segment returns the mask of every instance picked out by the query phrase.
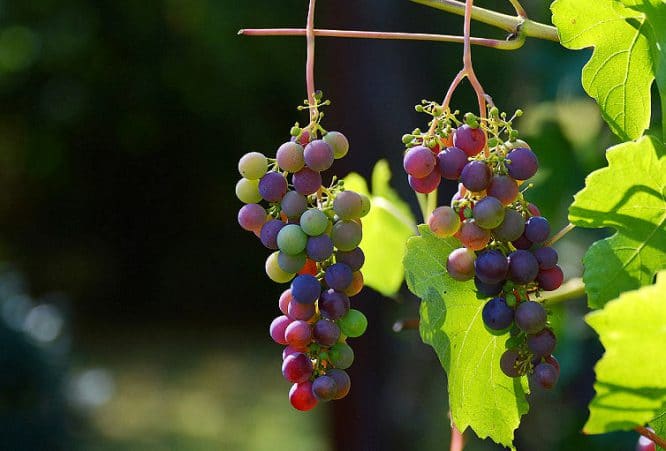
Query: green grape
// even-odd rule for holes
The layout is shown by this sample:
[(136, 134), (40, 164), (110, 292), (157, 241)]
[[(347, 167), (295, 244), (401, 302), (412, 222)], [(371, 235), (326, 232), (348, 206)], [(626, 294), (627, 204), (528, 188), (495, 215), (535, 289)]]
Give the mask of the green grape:
[(342, 133), (335, 131), (329, 131), (322, 139), (328, 144), (330, 145), (334, 152), (334, 158), (339, 159), (343, 157), (347, 154), (349, 147), (349, 143), (346, 137)]
[(330, 222), (328, 217), (321, 211), (315, 208), (305, 211), (300, 218), (300, 226), (307, 235), (314, 236), (318, 236), (325, 232), (328, 227)]
[(258, 188), (259, 180), (250, 180), (245, 178), (241, 178), (237, 183), (235, 189), (237, 198), (242, 202), (248, 204), (255, 203), (259, 203), (262, 199), (261, 195)]
[(369, 212), (371, 208), (371, 202), (368, 196), (362, 195), (361, 196), (362, 204), (362, 208), (360, 218), (365, 217)]
[(306, 262), (306, 257), (305, 253), (302, 253), (294, 255), (289, 255), (284, 253), (280, 251), (278, 255), (278, 264), (282, 270), (288, 273), (296, 273), (302, 269)]
[(331, 363), (335, 368), (341, 369), (345, 369), (349, 368), (352, 364), (354, 359), (354, 353), (351, 347), (344, 343), (339, 342), (331, 347), (328, 352), (328, 356)]
[(295, 274), (286, 272), (281, 269), (278, 262), (278, 258), (279, 252), (277, 251), (269, 255), (266, 261), (265, 266), (265, 270), (269, 278), (273, 281), (277, 283), (285, 283), (289, 281), (294, 278)]
[(268, 162), (266, 157), (262, 154), (258, 152), (251, 152), (242, 156), (238, 164), (238, 168), (239, 172), (244, 178), (252, 180), (258, 180), (268, 171)]
[(368, 322), (367, 319), (363, 313), (354, 309), (350, 309), (346, 315), (339, 319), (338, 324), (341, 330), (346, 336), (354, 338), (363, 335), (367, 327)]
[(296, 255), (301, 253), (305, 250), (307, 242), (307, 236), (303, 231), (299, 225), (293, 224), (288, 224), (280, 230), (277, 236), (277, 243), (279, 250), (289, 255)]
[(333, 204), (333, 208), (336, 214), (343, 220), (359, 219), (363, 211), (363, 201), (361, 197), (358, 193), (351, 191), (343, 191), (336, 196)]

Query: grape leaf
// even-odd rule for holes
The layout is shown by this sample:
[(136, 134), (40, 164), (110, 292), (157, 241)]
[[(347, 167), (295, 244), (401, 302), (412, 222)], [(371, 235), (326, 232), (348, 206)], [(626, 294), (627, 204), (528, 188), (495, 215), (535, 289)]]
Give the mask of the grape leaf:
[(646, 423), (656, 417), (666, 402), (666, 305), (666, 270), (658, 274), (656, 284), (620, 294), (618, 299), (608, 302), (603, 309), (586, 314), (586, 321), (599, 335), (606, 352), (595, 367), (596, 381), (594, 386), (596, 393), (590, 405), (590, 416), (584, 428), (585, 432), (594, 434), (620, 430), (627, 430)]
[(586, 179), (586, 187), (577, 194), (569, 210), (569, 220), (577, 226), (592, 228), (612, 227), (618, 231), (612, 237), (598, 241), (591, 246), (584, 258), (585, 271), (583, 277), (590, 307), (599, 308), (622, 292), (652, 283), (654, 275), (666, 266), (666, 154), (664, 146), (655, 138), (646, 136), (635, 142), (628, 142), (610, 148), (606, 154), (610, 166), (591, 173)]
[(514, 430), (519, 426), (520, 417), (530, 409), (525, 396), (529, 391), (526, 378), (512, 379), (503, 374), (498, 363), (510, 334), (492, 335), (484, 326), (481, 313), (484, 303), (477, 298), (473, 282), (461, 282), (453, 280), (446, 271), (445, 263), (450, 252), (461, 245), (454, 238), (442, 239), (432, 234), (427, 226), (421, 224), (419, 231), (421, 235), (409, 239), (404, 261), (407, 285), (412, 292), (422, 299), (420, 314), (420, 330), (423, 341), (434, 348), (448, 376), (449, 403), (453, 422), (463, 432), (469, 425), (481, 439), (488, 437), (505, 446), (512, 446)]
[(370, 194), (365, 179), (357, 173), (350, 173), (344, 180), (346, 188), (368, 196), (371, 201), (372, 206), (369, 214), (362, 219), (363, 227), (363, 238), (360, 245), (365, 253), (366, 261), (362, 270), (365, 284), (386, 296), (394, 295), (399, 289), (404, 279), (404, 270), (402, 263), (406, 242), (408, 238), (416, 233), (416, 222), (409, 207), (389, 185), (391, 174), (388, 164), (386, 160), (380, 160), (375, 165), (372, 175), (372, 194)]
[[(666, 26), (663, 0), (556, 0), (551, 6), (553, 23), (557, 26), (563, 46), (570, 49), (595, 48), (591, 57), (582, 72), (582, 83), (585, 91), (599, 103), (604, 118), (614, 133), (624, 140), (634, 139), (641, 136), (650, 123), (651, 103), (650, 89), (657, 72), (665, 64), (663, 50), (666, 42), (663, 30)], [(666, 80), (660, 80), (658, 85), (662, 99), (666, 96)]]
[[(666, 437), (666, 405), (664, 405), (661, 411), (657, 415), (656, 417), (650, 420), (649, 424), (658, 436), (662, 437)], [(664, 448), (657, 446), (657, 450), (663, 450)]]

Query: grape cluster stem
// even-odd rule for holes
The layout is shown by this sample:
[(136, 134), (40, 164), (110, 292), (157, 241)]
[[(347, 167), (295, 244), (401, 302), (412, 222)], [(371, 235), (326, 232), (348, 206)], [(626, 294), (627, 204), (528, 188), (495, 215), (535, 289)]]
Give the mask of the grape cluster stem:
[(318, 113), (317, 103), (315, 99), (315, 85), (314, 74), (315, 52), (315, 41), (314, 26), (315, 6), (316, 0), (309, 0), (309, 4), (306, 27), (306, 43), (307, 47), (306, 54), (306, 79), (307, 95), (309, 107), (310, 121), (310, 125), (312, 125), (317, 121)]

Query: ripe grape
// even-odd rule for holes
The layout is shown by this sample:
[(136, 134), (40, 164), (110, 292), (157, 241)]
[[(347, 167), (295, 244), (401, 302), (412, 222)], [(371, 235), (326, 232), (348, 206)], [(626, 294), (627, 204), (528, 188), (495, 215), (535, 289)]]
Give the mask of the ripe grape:
[(264, 208), (258, 204), (246, 204), (239, 210), (238, 217), (238, 222), (244, 230), (256, 232), (261, 230), (266, 221), (267, 214)]
[(473, 215), (476, 225), (485, 229), (492, 229), (499, 226), (503, 222), (505, 214), (505, 208), (499, 200), (491, 196), (487, 196), (476, 203), (473, 208)]
[(526, 250), (531, 248), (533, 244), (528, 238), (526, 238), (524, 232), (519, 238), (511, 242), (517, 249), (521, 249)]
[(439, 171), (435, 171), (433, 170), (430, 174), (423, 178), (417, 178), (413, 176), (409, 175), (408, 178), (408, 182), (412, 189), (418, 193), (427, 194), (436, 190), (441, 182), (441, 176)]
[(332, 147), (329, 144), (322, 140), (314, 140), (305, 146), (304, 151), (304, 160), (307, 167), (315, 171), (321, 172), (327, 170), (332, 166), (334, 159), (334, 155)]
[(338, 323), (343, 334), (352, 338), (358, 337), (364, 334), (368, 324), (367, 319), (363, 313), (354, 309), (350, 309), (346, 315), (339, 319)]
[(316, 262), (321, 262), (326, 260), (333, 254), (334, 248), (333, 242), (329, 236), (325, 234), (308, 238), (306, 246), (306, 255), (312, 260)]
[(554, 248), (550, 247), (544, 247), (536, 249), (533, 253), (539, 263), (539, 269), (551, 269), (557, 264), (558, 260), (558, 256), (557, 252)]
[(292, 181), (295, 190), (299, 193), (306, 196), (317, 192), (321, 186), (322, 182), (322, 178), (320, 173), (309, 168), (305, 167), (293, 174)]
[(275, 342), (279, 344), (286, 345), (287, 341), (285, 337), (285, 332), (287, 327), (292, 323), (291, 319), (284, 315), (282, 315), (275, 318), (271, 323), (269, 328), (269, 332), (271, 337)]
[(350, 267), (343, 263), (335, 263), (327, 268), (325, 274), (325, 282), (329, 287), (339, 291), (342, 291), (350, 285), (352, 281), (352, 271)]
[(283, 361), (282, 368), (283, 377), (289, 381), (295, 383), (299, 383), (307, 381), (312, 374), (313, 370), (312, 362), (308, 356), (302, 353), (297, 353), (286, 357)]
[(491, 284), (502, 282), (506, 277), (509, 265), (506, 258), (503, 253), (497, 250), (488, 250), (480, 253), (475, 260), (474, 267), (476, 276), (484, 283)]
[(560, 372), (560, 365), (556, 358), (552, 355), (546, 356), (544, 360), (555, 367), (558, 373)]
[(343, 369), (343, 370), (348, 368), (352, 365), (354, 358), (354, 353), (351, 347), (350, 347), (345, 343), (338, 343), (329, 348), (328, 354), (331, 364), (336, 368)]
[(473, 192), (479, 192), (485, 190), (489, 185), (492, 174), (490, 167), (483, 161), (475, 160), (477, 161), (471, 161), (465, 165), (461, 173), (461, 181), (467, 189)]
[(312, 208), (306, 211), (301, 215), (299, 224), (303, 231), (310, 236), (318, 236), (325, 232), (328, 227), (330, 222), (328, 217), (320, 209)]
[(265, 269), (266, 273), (271, 280), (277, 283), (285, 283), (289, 281), (294, 278), (295, 274), (286, 272), (281, 269), (278, 262), (279, 252), (275, 251), (267, 259), (265, 265)]
[(533, 281), (536, 277), (539, 271), (538, 261), (531, 252), (524, 250), (517, 250), (508, 255), (509, 265), (509, 279), (519, 285), (523, 285)]
[(533, 376), (536, 381), (539, 385), (545, 389), (550, 389), (554, 387), (559, 377), (559, 371), (552, 365), (546, 362), (542, 362), (535, 366)]
[(348, 140), (345, 135), (340, 132), (334, 131), (330, 131), (321, 138), (330, 145), (333, 150), (335, 159), (339, 159), (343, 157), (348, 153), (349, 145)]
[(473, 250), (480, 250), (486, 247), (491, 238), (490, 231), (480, 228), (473, 222), (468, 220), (463, 222), (460, 230), (455, 236), (459, 239), (464, 246)]
[(292, 298), (290, 289), (286, 289), (288, 290), (284, 290), (279, 299), (279, 308), (284, 315), (288, 315), (288, 307), (291, 302)]
[(283, 349), (282, 356), (282, 360), (283, 358), (283, 362), (288, 356), (293, 355), (307, 351), (307, 349), (299, 349), (295, 348), (290, 345), (288, 345)]
[(308, 238), (299, 225), (293, 224), (288, 224), (279, 231), (277, 237), (277, 244), (279, 249), (283, 252), (290, 255), (294, 255), (302, 253), (305, 249)]
[(560, 267), (557, 265), (552, 268), (540, 270), (537, 276), (537, 281), (540, 288), (546, 291), (552, 291), (558, 288), (562, 285), (564, 276), (562, 271)]
[(293, 173), (300, 171), (305, 165), (303, 153), (305, 152), (303, 148), (300, 144), (290, 141), (281, 145), (278, 149), (276, 155), (277, 164), (282, 170)]
[(479, 154), (485, 146), (486, 140), (484, 133), (480, 128), (473, 128), (466, 124), (456, 129), (453, 139), (454, 146), (464, 151), (470, 157)]
[(435, 208), (428, 220), (428, 224), (431, 231), (436, 235), (440, 237), (448, 237), (454, 235), (460, 227), (461, 222), (458, 215), (453, 208), (446, 206)]
[(520, 359), (519, 352), (513, 349), (509, 349), (503, 353), (500, 359), (500, 367), (503, 373), (509, 377), (517, 377), (521, 375), (521, 370), (517, 367)]
[(346, 221), (342, 220), (336, 222), (333, 226), (331, 234), (331, 237), (335, 247), (340, 250), (345, 251), (350, 251), (357, 247), (360, 243), (362, 238), (362, 230), (361, 225), (353, 221)]
[(439, 166), (440, 172), (442, 177), (449, 180), (458, 180), (464, 167), (468, 162), (468, 157), (466, 153), (455, 147), (449, 147), (438, 154)]
[(313, 393), (318, 400), (323, 401), (328, 401), (334, 398), (337, 393), (337, 387), (336, 382), (331, 376), (323, 375), (318, 377), (313, 381), (312, 385), (312, 389)]
[(334, 395), (333, 399), (341, 399), (345, 397), (349, 392), (351, 387), (351, 381), (348, 374), (344, 370), (338, 369), (333, 368), (326, 371), (326, 375), (332, 378), (336, 383), (336, 392)]
[(529, 334), (527, 337), (527, 343), (528, 347), (536, 357), (546, 357), (554, 351), (556, 344), (556, 338), (552, 330), (548, 328), (546, 328), (535, 334)]
[(262, 198), (269, 202), (279, 202), (286, 193), (288, 188), (286, 179), (282, 174), (272, 171), (267, 173), (260, 179), (258, 187)]
[(538, 207), (534, 204), (533, 203), (529, 203), (527, 209), (531, 216), (542, 216), (540, 211)]
[(326, 319), (320, 319), (313, 325), (313, 334), (315, 341), (321, 345), (326, 347), (334, 345), (338, 340), (341, 332), (340, 327), (333, 322)]
[(235, 192), (238, 199), (242, 202), (248, 204), (257, 203), (261, 201), (262, 197), (260, 193), (258, 188), (259, 182), (258, 180), (251, 180), (243, 178), (237, 182), (235, 188)]
[(279, 220), (271, 219), (262, 226), (260, 233), (260, 239), (263, 245), (269, 249), (276, 250), (278, 249), (277, 240), (277, 236), (280, 231), (285, 225), (285, 223)]
[(431, 150), (424, 146), (417, 146), (410, 149), (405, 153), (403, 161), (403, 166), (406, 172), (413, 177), (422, 179), (428, 176), (434, 170), (436, 163), (436, 159)]
[(309, 345), (312, 339), (312, 329), (310, 324), (302, 320), (295, 320), (286, 327), (284, 334), (285, 339), (287, 343), (285, 343), (297, 348), (303, 348)]
[(322, 316), (334, 321), (339, 319), (345, 315), (350, 309), (350, 301), (348, 296), (343, 293), (332, 289), (328, 289), (321, 294), (318, 304), (319, 309)]
[(526, 301), (520, 303), (516, 309), (515, 316), (516, 325), (522, 330), (529, 334), (533, 334), (542, 330), (546, 326), (547, 315), (543, 306), (539, 303), (532, 301)]
[(350, 251), (336, 251), (335, 254), (336, 262), (340, 263), (344, 263), (348, 265), (353, 271), (357, 271), (362, 268), (365, 261), (365, 255), (360, 247), (356, 247)]
[(299, 320), (308, 321), (315, 315), (316, 311), (314, 304), (305, 304), (293, 301), (295, 302), (290, 302), (287, 308), (287, 316), (294, 320)]
[(498, 297), (496, 297), (489, 300), (483, 307), (482, 314), (484, 324), (489, 328), (493, 330), (502, 330), (508, 328), (513, 323), (514, 315), (514, 310), (507, 305), (505, 299)]
[(238, 164), (238, 169), (241, 176), (247, 179), (254, 180), (260, 179), (267, 171), (268, 167), (268, 162), (266, 157), (262, 154), (258, 152), (251, 152), (242, 156)]
[(516, 148), (507, 154), (506, 158), (507, 158), (506, 166), (510, 176), (517, 180), (526, 180), (533, 176), (537, 172), (538, 166), (538, 161), (536, 155), (530, 149), (524, 148)]
[(289, 391), (289, 399), (292, 406), (298, 410), (305, 411), (310, 410), (316, 406), (317, 400), (312, 391), (312, 382), (306, 380), (305, 382), (294, 384)]
[[(657, 451), (656, 443), (647, 437), (643, 436), (639, 436), (636, 446), (635, 451)], [(653, 432), (655, 432), (650, 428), (646, 428), (649, 429)]]
[(361, 197), (358, 193), (351, 191), (343, 191), (336, 196), (333, 205), (333, 209), (340, 219), (347, 220), (360, 218), (363, 211), (363, 201)]
[(516, 200), (519, 190), (516, 181), (512, 178), (506, 175), (494, 175), (491, 179), (487, 190), (487, 194), (496, 198), (504, 205), (509, 205)]
[(506, 208), (503, 222), (497, 227), (492, 230), (492, 233), (497, 240), (504, 241), (512, 241), (520, 239), (520, 238), (524, 231), (525, 223), (524, 219), (521, 213), (511, 208)]
[(300, 271), (304, 266), (306, 261), (306, 257), (304, 253), (293, 255), (286, 254), (280, 251), (278, 254), (278, 264), (282, 270), (288, 273), (296, 273)]
[(288, 191), (283, 197), (281, 201), (281, 211), (284, 212), (287, 217), (291, 219), (298, 218), (307, 210), (307, 200), (305, 196), (295, 191)]
[(544, 217), (538, 216), (533, 216), (528, 219), (525, 226), (525, 237), (534, 243), (540, 243), (546, 241), (550, 233), (550, 226), (548, 222)]
[(497, 283), (492, 284), (486, 283), (482, 281), (475, 275), (474, 281), (477, 292), (485, 296), (495, 296), (501, 293), (504, 284), (504, 280)]
[(307, 304), (312, 304), (317, 300), (321, 292), (321, 285), (318, 279), (311, 275), (302, 274), (295, 277), (291, 285), (291, 291), (293, 299), (297, 302)]
[(352, 281), (350, 285), (342, 292), (348, 296), (354, 296), (361, 292), (364, 285), (363, 275), (361, 271), (355, 271), (352, 275)]
[(474, 263), (477, 255), (470, 249), (466, 248), (458, 248), (450, 253), (447, 259), (446, 268), (449, 275), (455, 280), (464, 281), (472, 279), (474, 276)]

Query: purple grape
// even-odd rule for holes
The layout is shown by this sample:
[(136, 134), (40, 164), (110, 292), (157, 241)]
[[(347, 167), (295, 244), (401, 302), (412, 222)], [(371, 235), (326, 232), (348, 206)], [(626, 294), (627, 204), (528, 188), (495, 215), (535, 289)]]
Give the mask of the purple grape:
[(487, 194), (496, 198), (504, 205), (509, 205), (515, 201), (518, 195), (519, 189), (515, 180), (507, 175), (496, 175), (491, 178), (487, 191)]
[(269, 202), (279, 202), (286, 193), (288, 187), (286, 178), (281, 174), (274, 171), (270, 171), (261, 178), (258, 185), (259, 191), (263, 199)]
[(539, 303), (532, 301), (526, 301), (520, 303), (516, 309), (515, 316), (516, 325), (522, 330), (529, 334), (533, 334), (539, 332), (546, 326), (547, 314), (543, 306)]
[(289, 392), (289, 400), (293, 407), (301, 411), (308, 411), (314, 408), (318, 403), (317, 399), (312, 392), (312, 384), (309, 380), (304, 382), (295, 384), (292, 386)]
[(291, 382), (298, 383), (307, 381), (312, 374), (313, 370), (312, 362), (308, 356), (302, 353), (296, 353), (285, 358), (282, 365), (282, 371), (284, 378)]
[(511, 349), (503, 353), (500, 359), (500, 367), (503, 373), (509, 377), (515, 378), (520, 376), (521, 372), (518, 367), (518, 365), (520, 358), (518, 351)]
[(246, 204), (239, 210), (238, 217), (238, 222), (243, 229), (249, 231), (257, 231), (261, 229), (266, 222), (267, 214), (265, 210), (261, 205), (255, 204)]
[(313, 329), (313, 334), (315, 341), (319, 343), (320, 345), (328, 347), (334, 345), (338, 340), (340, 336), (340, 328), (334, 322), (324, 319), (320, 319), (314, 324)]
[(314, 304), (305, 304), (297, 302), (290, 302), (287, 308), (287, 315), (294, 320), (298, 320), (307, 321), (311, 319), (314, 315), (316, 311)]
[(308, 238), (306, 246), (306, 253), (309, 258), (317, 262), (321, 262), (329, 258), (333, 253), (334, 247), (331, 238), (325, 234)]
[(341, 399), (345, 397), (349, 392), (351, 387), (351, 381), (349, 376), (344, 370), (338, 369), (333, 368), (326, 371), (326, 375), (330, 377), (335, 381), (337, 389), (333, 399)]
[(307, 200), (305, 196), (295, 191), (288, 191), (283, 197), (281, 201), (281, 210), (289, 219), (298, 218), (307, 210)]
[(299, 193), (306, 196), (314, 193), (318, 191), (322, 184), (322, 178), (320, 173), (309, 168), (305, 167), (292, 175), (292, 181), (295, 190)]
[(463, 223), (459, 231), (454, 236), (458, 238), (464, 246), (472, 250), (480, 250), (485, 248), (491, 239), (490, 231), (480, 228), (473, 221), (466, 220)]
[(540, 288), (546, 291), (552, 291), (558, 288), (562, 285), (564, 276), (562, 271), (560, 267), (557, 265), (552, 268), (548, 269), (540, 270), (537, 276), (537, 281)]
[(277, 236), (280, 231), (286, 224), (280, 220), (272, 219), (265, 223), (261, 229), (260, 234), (260, 239), (263, 245), (267, 248), (273, 250), (278, 250), (277, 240)]
[(535, 334), (531, 334), (527, 335), (527, 343), (528, 347), (537, 358), (545, 357), (549, 355), (554, 351), (556, 344), (556, 338), (552, 330), (548, 328), (546, 328)]
[(277, 149), (276, 158), (279, 168), (288, 172), (294, 173), (302, 169), (305, 163), (303, 155), (304, 151), (303, 147), (298, 143), (289, 141), (283, 144)]
[(475, 275), (474, 281), (477, 292), (485, 296), (490, 296), (490, 297), (499, 295), (501, 292), (504, 284), (504, 280), (497, 283), (491, 284), (486, 283), (482, 281), (477, 277)]
[(550, 247), (544, 247), (533, 250), (533, 253), (537, 260), (539, 264), (539, 269), (551, 269), (557, 264), (558, 260), (558, 256), (557, 252), (554, 248)]
[(408, 182), (411, 187), (414, 191), (419, 193), (426, 194), (433, 192), (437, 189), (441, 181), (441, 176), (439, 171), (433, 171), (424, 178), (417, 178), (411, 175), (408, 176)]
[(513, 241), (512, 242), (513, 245), (518, 249), (526, 250), (531, 248), (533, 244), (528, 238), (526, 238), (524, 232), (519, 238)]
[(283, 349), (282, 356), (283, 362), (288, 356), (297, 354), (302, 352), (302, 350), (299, 350), (289, 345)]
[(286, 328), (293, 322), (290, 318), (284, 315), (282, 315), (275, 318), (272, 322), (269, 328), (269, 332), (271, 337), (276, 343), (284, 345), (288, 344), (285, 338), (285, 334)]
[(474, 264), (475, 275), (483, 282), (487, 284), (495, 284), (504, 281), (509, 267), (506, 256), (501, 252), (497, 250), (489, 250), (479, 253)]
[(464, 167), (468, 162), (468, 157), (466, 153), (455, 147), (449, 147), (438, 154), (439, 166), (440, 172), (442, 177), (449, 180), (458, 180)]
[(534, 371), (533, 377), (540, 386), (545, 389), (550, 389), (554, 387), (559, 377), (559, 371), (552, 365), (546, 362), (542, 362), (535, 366)]
[(534, 243), (540, 243), (546, 241), (550, 233), (550, 226), (548, 222), (544, 217), (538, 216), (533, 216), (527, 220), (525, 227), (525, 237)]
[(312, 391), (315, 397), (320, 401), (328, 401), (334, 398), (338, 391), (337, 385), (335, 380), (331, 377), (327, 375), (323, 375), (318, 377), (313, 381), (312, 386)]
[(315, 302), (321, 293), (321, 284), (317, 278), (308, 274), (303, 274), (295, 277), (292, 282), (291, 289), (293, 299), (297, 302), (307, 304), (311, 304)]
[(425, 178), (432, 172), (436, 164), (436, 159), (431, 150), (424, 146), (417, 146), (410, 149), (405, 153), (403, 161), (403, 166), (406, 172), (410, 175), (417, 178)]
[(517, 148), (508, 153), (506, 158), (507, 158), (506, 166), (510, 176), (517, 180), (526, 180), (533, 176), (537, 172), (538, 166), (538, 161), (536, 155), (530, 149), (524, 148)]
[(524, 219), (521, 213), (511, 208), (506, 208), (503, 222), (497, 227), (492, 230), (492, 233), (495, 238), (500, 241), (512, 241), (520, 239), (520, 238), (524, 231), (525, 223)]
[(479, 154), (485, 146), (486, 139), (482, 129), (478, 128), (473, 128), (466, 124), (456, 129), (453, 140), (455, 147), (456, 147), (464, 151), (470, 157)]
[(350, 310), (350, 301), (348, 296), (341, 292), (332, 289), (328, 289), (321, 294), (318, 304), (319, 309), (322, 316), (333, 321), (337, 320), (345, 315)]
[(289, 324), (285, 330), (285, 339), (288, 344), (298, 349), (304, 349), (311, 343), (312, 337), (312, 331), (311, 326), (308, 322), (301, 320), (295, 320)]
[(476, 203), (473, 208), (473, 215), (476, 225), (485, 229), (492, 229), (499, 226), (503, 222), (505, 214), (505, 208), (499, 200), (491, 196), (487, 196)]
[(343, 291), (351, 284), (353, 277), (351, 268), (347, 265), (343, 263), (335, 263), (327, 268), (325, 274), (325, 279), (326, 283), (329, 287), (339, 291)]
[(362, 228), (360, 224), (353, 221), (346, 221), (342, 220), (336, 222), (333, 226), (331, 233), (331, 237), (334, 245), (337, 249), (345, 251), (350, 251), (359, 246), (362, 239)]
[(467, 163), (463, 169), (461, 175), (461, 180), (465, 188), (473, 192), (479, 192), (484, 190), (488, 187), (492, 174), (490, 167), (484, 161), (472, 161)]
[(460, 281), (464, 281), (472, 279), (474, 276), (474, 265), (476, 257), (475, 253), (471, 250), (467, 248), (457, 248), (448, 255), (446, 267), (448, 274), (454, 279)]
[(335, 252), (336, 262), (339, 263), (343, 263), (349, 266), (352, 271), (357, 271), (361, 269), (364, 264), (365, 260), (365, 256), (361, 248), (357, 247), (349, 251), (341, 251), (339, 250)]
[(522, 285), (532, 282), (536, 278), (539, 271), (538, 261), (531, 252), (524, 250), (517, 250), (508, 255), (509, 267), (508, 279), (517, 284)]
[(498, 331), (508, 328), (513, 323), (514, 315), (514, 311), (506, 303), (505, 299), (498, 297), (496, 297), (489, 300), (484, 306), (482, 311), (482, 315), (484, 323), (490, 329)]
[(315, 171), (320, 172), (327, 170), (332, 166), (334, 159), (334, 155), (333, 148), (323, 140), (314, 140), (305, 146), (304, 151), (304, 160), (307, 167)]

